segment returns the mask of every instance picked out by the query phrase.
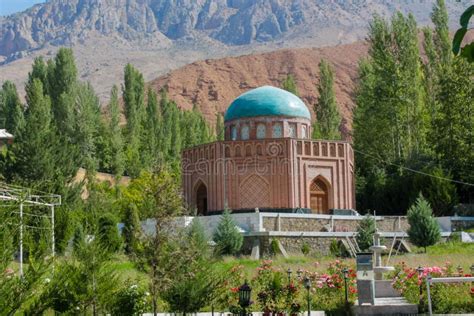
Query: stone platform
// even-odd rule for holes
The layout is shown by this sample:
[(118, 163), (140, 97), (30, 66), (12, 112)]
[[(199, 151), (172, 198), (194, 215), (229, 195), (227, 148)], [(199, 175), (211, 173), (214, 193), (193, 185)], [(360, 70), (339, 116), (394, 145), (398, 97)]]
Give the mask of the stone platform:
[(352, 308), (353, 314), (358, 316), (373, 315), (387, 316), (394, 315), (418, 315), (418, 308), (416, 304), (411, 304), (407, 302), (404, 298), (400, 297), (376, 297), (374, 305), (365, 304), (359, 306), (357, 300)]

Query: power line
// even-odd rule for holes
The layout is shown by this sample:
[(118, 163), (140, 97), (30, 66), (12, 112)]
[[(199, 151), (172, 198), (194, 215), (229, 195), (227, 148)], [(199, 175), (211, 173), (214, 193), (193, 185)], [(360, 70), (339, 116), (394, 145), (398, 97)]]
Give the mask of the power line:
[(384, 161), (381, 158), (374, 155), (365, 153), (359, 150), (354, 149), (354, 151), (369, 157), (375, 158), (384, 163), (387, 164), (401, 168), (409, 171), (427, 176), (438, 179), (463, 185), (472, 186), (474, 186), (474, 184), (461, 181), (438, 176), (437, 176), (417, 170), (407, 167), (393, 163)]

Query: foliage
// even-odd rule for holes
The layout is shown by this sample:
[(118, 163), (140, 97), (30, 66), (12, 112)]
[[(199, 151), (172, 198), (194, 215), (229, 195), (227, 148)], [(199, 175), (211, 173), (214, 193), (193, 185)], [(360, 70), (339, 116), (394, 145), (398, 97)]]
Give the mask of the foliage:
[(272, 239), (270, 243), (270, 251), (273, 256), (278, 255), (280, 251), (278, 241), (277, 239)]
[(115, 295), (110, 311), (111, 315), (121, 315), (125, 316), (130, 315), (141, 315), (146, 312), (147, 304), (147, 299), (148, 293), (144, 289), (137, 285), (130, 282), (126, 282)]
[(311, 250), (311, 249), (308, 243), (306, 242), (304, 242), (301, 248), (301, 251), (305, 256), (309, 254)]
[(407, 232), (411, 242), (417, 246), (424, 247), (426, 253), (426, 247), (436, 244), (441, 239), (440, 229), (437, 220), (432, 215), (431, 207), (421, 194), (408, 211), (407, 218), (410, 227)]
[(213, 235), (213, 240), (216, 244), (216, 252), (221, 255), (230, 254), (234, 255), (239, 252), (242, 246), (243, 242), (243, 237), (237, 228), (232, 218), (230, 211), (227, 208), (222, 215), (216, 230)]
[(460, 56), (465, 57), (470, 63), (474, 62), (474, 43), (472, 42), (468, 44), (461, 48), (461, 45), (463, 41), (464, 37), (467, 32), (470, 18), (474, 15), (474, 5), (469, 6), (463, 13), (460, 18), (460, 22), (461, 28), (457, 30), (454, 36), (453, 40), (452, 49), (454, 54), (458, 55), (460, 52)]
[[(416, 268), (410, 268), (403, 263), (396, 265), (393, 280), (393, 285), (409, 302), (417, 304), (420, 302), (420, 294), (419, 290), (420, 284), (423, 288), (423, 293), (421, 297), (421, 303), (420, 310), (427, 311), (427, 297), (425, 288), (426, 278), (429, 274), (432, 277), (446, 277), (459, 276), (454, 270), (453, 265), (448, 262), (443, 267), (433, 266), (428, 266), (422, 267), (423, 271), (420, 277)], [(474, 310), (474, 305), (472, 304), (471, 283), (454, 283), (450, 284), (438, 283), (434, 283), (430, 288), (432, 303), (433, 313), (443, 314), (454, 313), (472, 313)], [(467, 278), (471, 274), (464, 274)]]
[(119, 233), (117, 226), (117, 221), (115, 217), (111, 214), (104, 214), (98, 218), (98, 237), (103, 248), (111, 252), (117, 252), (121, 248), (122, 244), (122, 240)]
[(281, 84), (282, 88), (283, 89), (297, 96), (299, 95), (298, 92), (294, 76), (292, 74), (288, 74), (283, 80)]
[(369, 249), (373, 244), (373, 236), (375, 232), (375, 219), (369, 214), (367, 214), (360, 222), (358, 227), (357, 230), (356, 240), (361, 251), (368, 251)]
[(131, 203), (125, 208), (124, 220), (123, 235), (125, 243), (125, 252), (130, 255), (136, 253), (139, 249), (139, 242), (141, 235), (141, 226), (138, 214), (138, 210), (135, 204)]
[(20, 101), (16, 88), (15, 84), (8, 80), (3, 83), (0, 92), (0, 128), (5, 129), (10, 133), (15, 136), (22, 127), (24, 123), (23, 110), (24, 112), (23, 106)]
[(314, 107), (314, 111), (316, 115), (316, 121), (313, 127), (313, 138), (318, 139), (328, 139), (330, 140), (341, 139), (341, 134), (339, 128), (341, 122), (341, 118), (337, 106), (334, 89), (334, 74), (332, 68), (328, 62), (323, 59), (319, 64), (320, 76), (320, 81), (318, 87), (318, 94), (319, 94), (317, 102)]

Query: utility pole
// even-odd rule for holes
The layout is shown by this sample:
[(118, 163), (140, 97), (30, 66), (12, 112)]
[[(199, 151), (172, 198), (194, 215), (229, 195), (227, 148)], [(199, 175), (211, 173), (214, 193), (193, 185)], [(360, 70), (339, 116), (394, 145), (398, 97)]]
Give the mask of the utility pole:
[(19, 237), (20, 249), (19, 259), (20, 263), (19, 272), (21, 278), (23, 278), (23, 203), (20, 203), (20, 239)]

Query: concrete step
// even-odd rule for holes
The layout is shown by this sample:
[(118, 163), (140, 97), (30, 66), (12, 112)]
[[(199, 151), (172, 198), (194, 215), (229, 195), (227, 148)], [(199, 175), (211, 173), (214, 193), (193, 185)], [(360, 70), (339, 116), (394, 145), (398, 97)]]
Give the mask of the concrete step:
[(359, 306), (357, 300), (352, 308), (352, 312), (358, 316), (373, 315), (381, 315), (385, 316), (396, 315), (418, 315), (418, 306), (415, 304), (411, 304), (407, 302), (404, 298), (400, 297), (381, 297), (375, 299), (375, 305), (365, 304)]
[(400, 297), (400, 294), (392, 287), (391, 280), (376, 280), (375, 283), (375, 294), (376, 298), (396, 297)]

